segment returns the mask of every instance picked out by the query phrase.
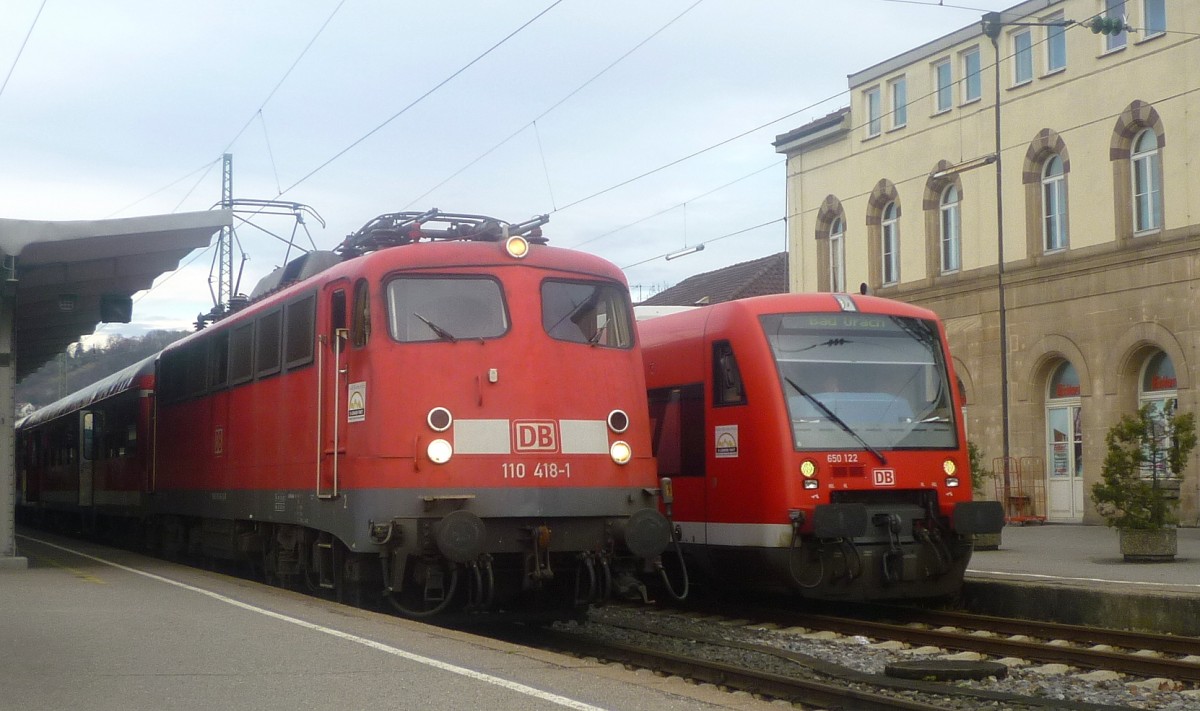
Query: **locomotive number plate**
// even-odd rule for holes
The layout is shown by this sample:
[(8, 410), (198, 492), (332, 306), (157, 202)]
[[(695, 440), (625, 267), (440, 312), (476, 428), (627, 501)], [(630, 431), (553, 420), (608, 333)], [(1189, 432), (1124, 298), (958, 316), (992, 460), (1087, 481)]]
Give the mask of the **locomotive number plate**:
[(552, 462), (548, 463), (544, 462), (533, 464), (528, 464), (524, 462), (507, 462), (502, 464), (503, 479), (524, 479), (528, 477), (539, 479), (555, 479), (562, 478), (569, 479), (571, 475), (571, 466), (569, 462), (563, 463)]

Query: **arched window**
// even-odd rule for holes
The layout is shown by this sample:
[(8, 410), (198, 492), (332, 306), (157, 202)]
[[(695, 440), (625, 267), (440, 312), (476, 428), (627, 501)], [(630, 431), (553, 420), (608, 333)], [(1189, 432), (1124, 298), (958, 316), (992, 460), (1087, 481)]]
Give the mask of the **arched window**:
[[(1165, 422), (1176, 413), (1178, 405), (1177, 380), (1173, 362), (1165, 352), (1159, 351), (1146, 360), (1139, 383), (1139, 407), (1149, 407), (1152, 420), (1157, 425), (1156, 434), (1160, 440), (1160, 451), (1165, 451), (1169, 446), (1168, 438), (1172, 435)], [(1153, 464), (1160, 469), (1156, 472), (1152, 469), (1143, 471), (1143, 476), (1166, 475), (1166, 462), (1160, 461)]]
[(1161, 229), (1163, 223), (1162, 216), (1161, 168), (1158, 137), (1152, 129), (1143, 129), (1134, 139), (1131, 153), (1134, 233), (1138, 234)]
[(885, 206), (882, 213), (881, 232), (881, 281), (883, 285), (891, 285), (899, 282), (899, 216), (896, 204), (893, 200)]
[(845, 224), (843, 218), (839, 217), (834, 219), (829, 231), (829, 265), (830, 291), (836, 293), (845, 292), (846, 277), (845, 272)]
[(1068, 245), (1067, 222), (1067, 197), (1065, 176), (1062, 159), (1058, 154), (1052, 154), (1044, 163), (1042, 173), (1042, 207), (1043, 243), (1044, 251), (1048, 253), (1065, 249)]
[(952, 183), (943, 190), (940, 202), (940, 254), (941, 258), (940, 269), (941, 273), (949, 273), (958, 271), (961, 267), (961, 220), (959, 195), (957, 187)]

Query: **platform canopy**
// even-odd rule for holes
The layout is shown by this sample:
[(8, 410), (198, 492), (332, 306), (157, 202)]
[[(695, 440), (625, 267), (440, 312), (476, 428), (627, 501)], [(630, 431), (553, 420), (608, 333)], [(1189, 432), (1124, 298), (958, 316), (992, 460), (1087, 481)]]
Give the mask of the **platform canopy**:
[(181, 259), (194, 249), (208, 246), (216, 232), (232, 223), (228, 209), (197, 212), (90, 221), (43, 221), (0, 218), (0, 250), (5, 255), (4, 286), (7, 296), (15, 298), (13, 341), (17, 381), (33, 372), (81, 337), (92, 333), (100, 322), (129, 322), (132, 294), (150, 287), (158, 276), (177, 268)]

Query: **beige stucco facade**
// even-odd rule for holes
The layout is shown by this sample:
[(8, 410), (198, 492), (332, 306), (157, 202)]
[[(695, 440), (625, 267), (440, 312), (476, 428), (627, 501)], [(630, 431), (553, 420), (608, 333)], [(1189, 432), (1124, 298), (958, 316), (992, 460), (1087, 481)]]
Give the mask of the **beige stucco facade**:
[[(1126, 0), (1128, 25), (1142, 30), (1111, 38), (1083, 26), (1014, 24), (1088, 20), (1104, 10), (1105, 0), (1029, 0), (1000, 13), (996, 41), (999, 57), (999, 111), (996, 104), (996, 51), (981, 22), (850, 76), (848, 108), (779, 136), (775, 148), (787, 156), (791, 290), (867, 289), (878, 295), (930, 306), (944, 319), (968, 402), (968, 435), (989, 461), (1004, 454), (1002, 365), (1007, 367), (1009, 451), (1044, 488), (1048, 520), (1101, 523), (1088, 494), (1105, 455), (1104, 434), (1122, 413), (1133, 413), (1145, 399), (1177, 397), (1180, 411), (1200, 411), (1200, 397), (1194, 384), (1200, 368), (1200, 12), (1178, 0)], [(1183, 524), (1200, 524), (1200, 467), (1194, 454), (1181, 494)], [(1065, 194), (1065, 207), (1056, 211), (1060, 249), (1044, 234), (1046, 191)], [(1070, 429), (1070, 472), (1049, 421), (1077, 413)], [(884, 232), (898, 237), (898, 280), (885, 284)], [(1161, 352), (1170, 359), (1175, 378), (1146, 375), (1147, 365)], [(1064, 362), (1075, 369), (1079, 387), (1049, 387)], [(950, 83), (949, 108), (937, 106), (939, 68), (946, 100), (947, 64)], [(943, 224), (959, 221), (957, 256)], [(978, 97), (968, 94), (967, 74), (977, 65)], [(905, 93), (893, 103), (895, 85), (903, 78)], [(1002, 313), (1009, 347), (1001, 350)], [(902, 123), (891, 111), (905, 105)], [(840, 240), (845, 260), (834, 258)]]

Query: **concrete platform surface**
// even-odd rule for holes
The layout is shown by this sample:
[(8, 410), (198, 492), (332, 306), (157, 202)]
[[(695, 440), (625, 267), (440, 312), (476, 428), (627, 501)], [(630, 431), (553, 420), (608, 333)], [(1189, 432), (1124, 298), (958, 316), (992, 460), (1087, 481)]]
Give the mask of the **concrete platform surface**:
[(1177, 556), (1173, 561), (1156, 563), (1127, 563), (1120, 553), (1117, 530), (1103, 526), (1046, 524), (1004, 527), (998, 550), (974, 552), (961, 599), (968, 609), (989, 614), (1200, 637), (1200, 528), (1178, 528)]
[(289, 711), (312, 709), (487, 709), (493, 711), (544, 709), (760, 710), (774, 707), (751, 697), (536, 650), (413, 622), (243, 580), (37, 532), (18, 532), (17, 543), (30, 568), (0, 570), (0, 710), (35, 711), (80, 708), (96, 711), (251, 709)]

